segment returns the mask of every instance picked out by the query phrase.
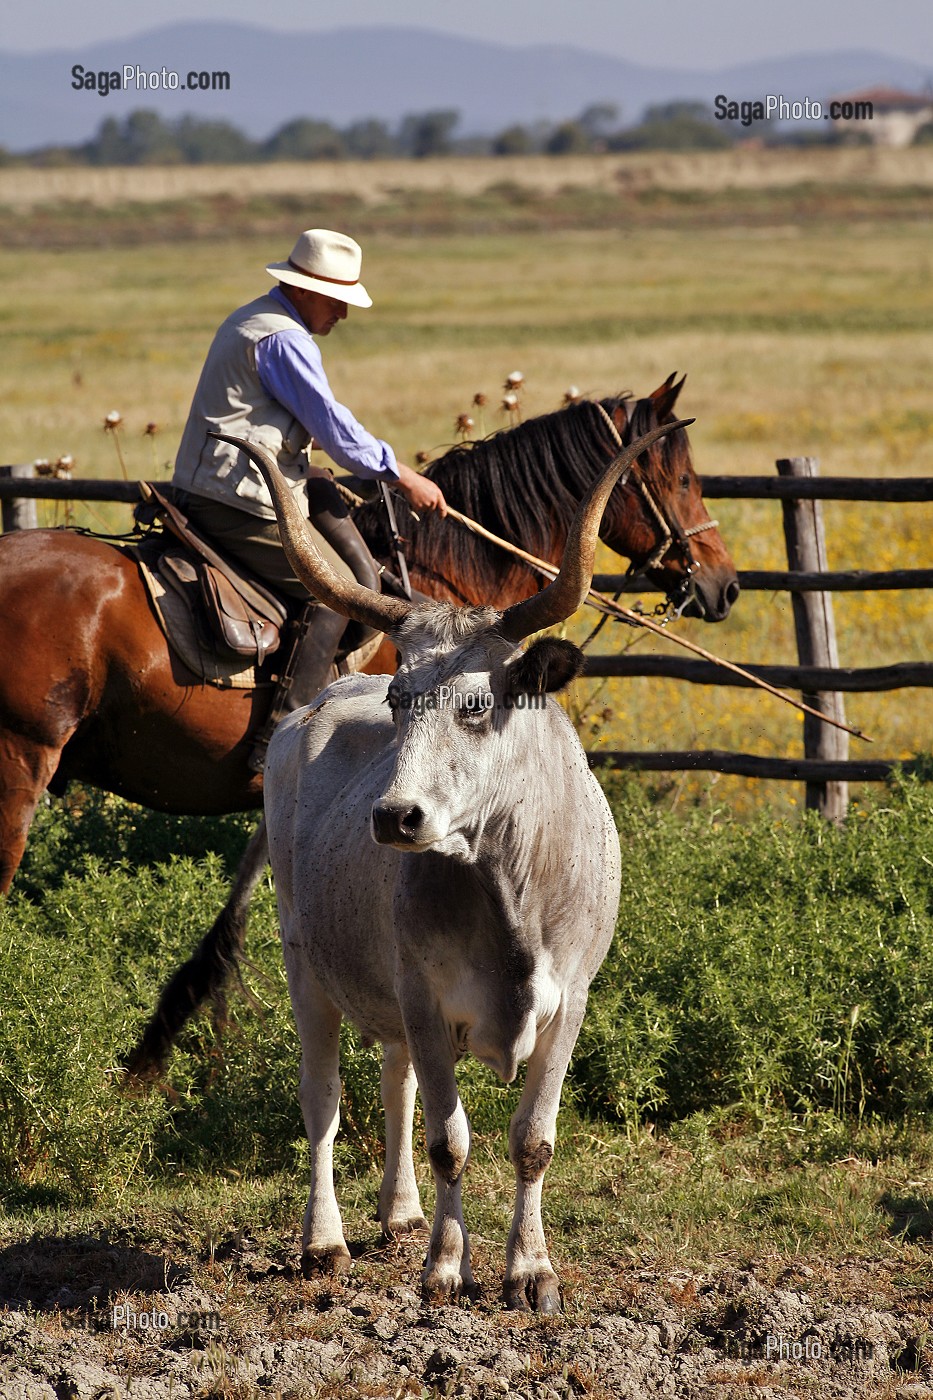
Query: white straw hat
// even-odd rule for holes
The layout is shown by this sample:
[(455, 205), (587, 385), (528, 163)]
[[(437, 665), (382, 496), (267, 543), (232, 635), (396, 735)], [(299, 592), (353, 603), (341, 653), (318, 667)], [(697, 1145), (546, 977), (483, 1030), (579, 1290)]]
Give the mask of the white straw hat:
[(361, 247), (349, 236), (326, 229), (311, 229), (303, 232), (298, 239), (287, 261), (269, 264), (265, 270), (278, 281), (321, 292), (333, 298), (358, 307), (371, 307), (372, 300), (359, 280), (362, 258)]

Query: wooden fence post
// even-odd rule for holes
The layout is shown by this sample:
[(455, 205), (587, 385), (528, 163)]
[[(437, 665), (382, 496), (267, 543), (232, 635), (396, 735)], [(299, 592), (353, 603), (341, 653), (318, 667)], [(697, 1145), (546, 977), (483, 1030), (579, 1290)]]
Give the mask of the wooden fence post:
[[(13, 498), (0, 501), (0, 521), (3, 533), (20, 529), (38, 528), (37, 503), (35, 499)], [(13, 465), (0, 467), (0, 476), (7, 478), (33, 478), (35, 473), (32, 465)]]
[[(803, 666), (839, 667), (831, 593), (818, 592), (793, 592), (792, 599), (799, 663)], [(797, 499), (782, 501), (783, 519), (789, 570), (797, 572), (821, 572), (827, 569), (825, 538), (820, 500)], [(847, 760), (849, 751), (848, 734), (805, 714), (803, 728), (805, 757), (826, 760)], [(840, 822), (845, 818), (848, 807), (848, 783), (843, 781), (806, 783), (806, 808), (816, 810), (829, 821)], [(842, 693), (825, 691), (803, 695), (804, 702), (837, 720), (845, 722)], [(780, 476), (811, 477), (819, 475), (818, 458), (801, 457), (779, 460), (776, 465)]]

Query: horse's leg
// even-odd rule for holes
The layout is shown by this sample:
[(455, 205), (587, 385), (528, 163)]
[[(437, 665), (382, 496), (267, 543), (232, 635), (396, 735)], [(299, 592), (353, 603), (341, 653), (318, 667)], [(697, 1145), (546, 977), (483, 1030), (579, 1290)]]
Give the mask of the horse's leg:
[(209, 931), (188, 961), (176, 971), (162, 990), (156, 1010), (126, 1063), (128, 1075), (137, 1080), (152, 1079), (161, 1073), (182, 1026), (209, 997), (223, 1006), (223, 987), (231, 971), (237, 971), (244, 943), (249, 902), (268, 861), (268, 846), (265, 820), (262, 819), (246, 847), (228, 900)]
[(0, 735), (0, 894), (7, 894), (22, 858), (29, 830), (40, 798), (57, 769), (61, 750), (6, 733)]

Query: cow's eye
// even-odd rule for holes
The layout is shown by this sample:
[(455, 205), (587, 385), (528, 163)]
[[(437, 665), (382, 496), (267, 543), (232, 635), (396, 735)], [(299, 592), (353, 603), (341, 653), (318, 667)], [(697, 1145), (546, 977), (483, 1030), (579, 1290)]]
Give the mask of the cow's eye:
[(491, 714), (491, 709), (481, 705), (470, 707), (464, 705), (457, 707), (456, 713), (458, 722), (467, 728), (479, 728), (487, 723)]

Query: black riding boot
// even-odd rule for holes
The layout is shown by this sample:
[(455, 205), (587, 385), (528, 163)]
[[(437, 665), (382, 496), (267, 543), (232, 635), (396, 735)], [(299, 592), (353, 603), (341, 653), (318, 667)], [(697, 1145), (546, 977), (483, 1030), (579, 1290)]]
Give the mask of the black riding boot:
[[(348, 620), (319, 603), (311, 603), (305, 610), (300, 622), (300, 635), (273, 697), (270, 713), (255, 739), (248, 761), (252, 771), (262, 771), (266, 750), (274, 728), (285, 715), (309, 703), (330, 681), (334, 657)], [(378, 569), (328, 471), (311, 466), (306, 487), (311, 521), (349, 567), (359, 584), (378, 592), (380, 585)], [(352, 637), (351, 648), (359, 645), (364, 636), (372, 635), (368, 628)]]
[(285, 715), (311, 702), (330, 682), (335, 655), (342, 635), (347, 625), (347, 619), (319, 603), (312, 603), (306, 607), (299, 624), (299, 635), (285, 671), (279, 682), (268, 717), (254, 739), (248, 763), (253, 772), (261, 772), (264, 765), (266, 750), (274, 729)]

